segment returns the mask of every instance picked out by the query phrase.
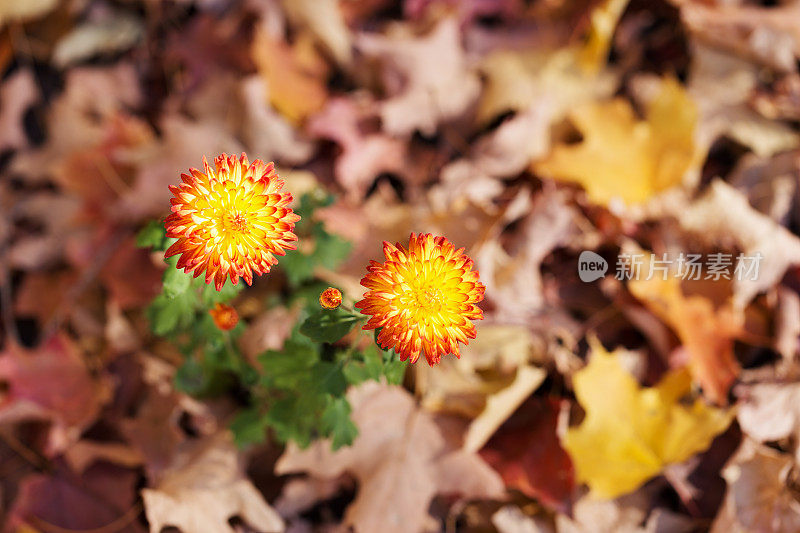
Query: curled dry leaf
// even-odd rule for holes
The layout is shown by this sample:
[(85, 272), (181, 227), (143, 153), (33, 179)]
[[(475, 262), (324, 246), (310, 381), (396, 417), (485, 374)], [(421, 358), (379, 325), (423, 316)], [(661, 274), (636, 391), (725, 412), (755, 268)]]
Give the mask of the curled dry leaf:
[(276, 465), (276, 473), (306, 472), (313, 476), (330, 479), (347, 472), (355, 476), (360, 483), (356, 498), (347, 510), (344, 520), (358, 532), (418, 532), (428, 521), (428, 508), (433, 497), (440, 493), (456, 493), (468, 498), (499, 497), (503, 492), (502, 482), (494, 471), (473, 454), (460, 450), (448, 452), (439, 429), (429, 415), (417, 408), (412, 396), (400, 388), (368, 383), (350, 391), (348, 397), (353, 408), (352, 419), (359, 429), (359, 434), (352, 447), (333, 452), (328, 441), (315, 443), (308, 450), (301, 450), (291, 444)]
[(342, 151), (336, 160), (335, 172), (336, 178), (353, 201), (361, 200), (379, 173), (388, 172), (403, 176), (406, 166), (406, 144), (398, 140), (379, 132), (368, 133), (363, 131), (359, 125), (362, 115), (357, 104), (346, 98), (334, 98), (329, 101), (325, 108), (310, 119), (307, 128), (311, 135), (331, 139), (340, 145)]
[(744, 255), (754, 257), (761, 254), (756, 276), (742, 276), (734, 280), (734, 304), (742, 307), (749, 303), (755, 295), (766, 290), (776, 284), (790, 266), (800, 264), (800, 238), (781, 226), (769, 217), (753, 209), (744, 195), (721, 180), (715, 180), (703, 196), (678, 215), (679, 222), (684, 228), (701, 236), (708, 241), (715, 244), (733, 241)]
[(446, 17), (428, 35), (421, 37), (404, 36), (390, 37), (374, 34), (361, 34), (356, 41), (356, 47), (368, 56), (379, 58), (382, 62), (385, 88), (390, 97), (379, 105), (384, 131), (392, 135), (409, 135), (417, 130), (429, 136), (434, 134), (439, 123), (457, 118), (462, 115), (478, 96), (481, 87), (477, 74), (468, 68), (465, 54), (460, 41), (460, 32), (457, 20)]
[(156, 486), (142, 491), (145, 510), (151, 533), (159, 533), (165, 526), (175, 526), (185, 533), (212, 533), (235, 532), (229, 523), (230, 518), (238, 517), (259, 533), (283, 532), (285, 528), (282, 519), (265, 501), (253, 484), (244, 477), (239, 460), (239, 454), (229, 433), (223, 432), (195, 442), (187, 442), (183, 449), (176, 455), (173, 463)]
[(712, 533), (742, 533), (754, 531), (768, 531), (786, 533), (800, 530), (800, 502), (796, 487), (791, 486), (789, 477), (795, 464), (792, 457), (763, 446), (755, 446), (745, 441), (743, 448), (734, 460), (724, 469), (723, 474), (728, 484), (728, 491), (720, 513), (711, 529)]

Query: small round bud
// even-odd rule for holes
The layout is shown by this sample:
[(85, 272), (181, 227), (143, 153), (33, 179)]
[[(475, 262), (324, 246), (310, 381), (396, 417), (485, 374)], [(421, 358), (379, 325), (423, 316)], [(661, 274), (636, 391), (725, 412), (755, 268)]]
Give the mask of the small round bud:
[(237, 325), (239, 318), (237, 311), (229, 305), (220, 303), (217, 303), (213, 309), (209, 310), (209, 313), (212, 317), (215, 324), (220, 330), (227, 331), (232, 329)]
[(320, 295), (319, 300), (320, 306), (326, 309), (333, 310), (337, 308), (341, 305), (342, 301), (342, 296), (341, 292), (337, 288), (330, 287), (323, 291)]

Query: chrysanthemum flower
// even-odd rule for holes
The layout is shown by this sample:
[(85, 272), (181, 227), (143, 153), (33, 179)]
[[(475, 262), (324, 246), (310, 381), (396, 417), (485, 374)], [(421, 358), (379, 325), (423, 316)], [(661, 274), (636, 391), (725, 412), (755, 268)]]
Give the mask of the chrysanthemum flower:
[(342, 296), (341, 292), (337, 289), (333, 287), (329, 287), (320, 294), (319, 300), (320, 306), (326, 309), (331, 310), (337, 309), (341, 305), (342, 301)]
[(393, 245), (384, 241), (385, 263), (371, 261), (366, 275), (360, 283), (368, 289), (363, 299), (355, 306), (371, 317), (363, 329), (382, 328), (376, 339), (384, 349), (393, 348), (403, 360), (409, 359), (413, 364), (423, 351), (430, 366), (439, 362), (442, 356), (451, 353), (460, 358), (459, 342), (466, 344), (477, 335), (471, 320), (483, 319), (483, 314), (476, 304), (483, 299), (485, 288), (478, 280), (478, 272), (472, 270), (474, 262), (445, 238), (424, 234), (418, 235), (411, 233), (408, 251), (399, 243)]
[(193, 168), (188, 173), (180, 175), (183, 183), (169, 188), (175, 197), (171, 199), (172, 213), (166, 219), (167, 236), (179, 239), (166, 252), (166, 257), (181, 254), (176, 266), (188, 273), (193, 270), (196, 278), (204, 272), (206, 284), (214, 281), (216, 289), (220, 290), (228, 276), (234, 284), (241, 278), (252, 285), (253, 274), (265, 274), (277, 261), (275, 255), (285, 255), (285, 249), (295, 250), (294, 224), (301, 218), (288, 207), (293, 198), (290, 193), (280, 191), (285, 183), (275, 174), (273, 163), (266, 164), (259, 160), (249, 163), (245, 153), (240, 158), (223, 154), (215, 158), (215, 169), (210, 168), (204, 156), (203, 161), (204, 172)]
[(216, 303), (215, 305), (209, 312), (215, 324), (220, 330), (227, 331), (232, 329), (239, 323), (239, 316), (235, 308), (229, 305), (221, 303)]

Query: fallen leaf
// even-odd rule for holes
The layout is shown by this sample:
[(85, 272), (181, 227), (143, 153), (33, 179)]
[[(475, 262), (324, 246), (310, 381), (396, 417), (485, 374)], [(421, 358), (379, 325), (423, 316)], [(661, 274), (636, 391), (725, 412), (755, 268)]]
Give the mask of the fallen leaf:
[(674, 0), (680, 9), (682, 20), (688, 29), (706, 41), (718, 47), (727, 49), (741, 56), (749, 56), (780, 71), (796, 71), (796, 58), (800, 57), (800, 30), (795, 22), (800, 18), (800, 4), (789, 2), (784, 5), (767, 7), (743, 5), (709, 5), (681, 0)]
[(77, 477), (69, 473), (58, 471), (46, 474), (34, 474), (27, 477), (20, 483), (19, 493), (8, 513), (5, 524), (7, 531), (22, 532), (51, 531), (82, 531), (105, 530), (110, 526), (120, 533), (141, 533), (143, 529), (136, 519), (142, 510), (136, 502), (135, 486), (137, 481), (137, 472), (106, 464), (93, 466)]
[(568, 116), (584, 137), (579, 144), (558, 144), (546, 158), (533, 163), (532, 170), (545, 177), (581, 184), (592, 202), (604, 205), (619, 201), (627, 205), (641, 204), (658, 193), (682, 183), (686, 172), (698, 161), (693, 137), (698, 115), (695, 105), (677, 81), (667, 77), (663, 82), (660, 93), (648, 106), (645, 121), (638, 121), (630, 104), (622, 99), (598, 103), (588, 103), (577, 107)]
[(380, 103), (380, 114), (384, 130), (391, 135), (404, 136), (418, 130), (425, 135), (432, 136), (440, 122), (452, 120), (462, 115), (478, 96), (481, 87), (477, 74), (469, 69), (465, 53), (460, 42), (460, 33), (457, 21), (452, 18), (445, 18), (427, 35), (419, 37), (405, 35), (390, 37), (377, 34), (360, 34), (356, 40), (356, 47), (366, 55), (380, 59), (383, 66), (384, 85), (389, 98)]
[(359, 125), (362, 118), (358, 105), (349, 99), (341, 98), (330, 99), (325, 108), (311, 118), (307, 126), (308, 132), (314, 136), (333, 140), (341, 147), (341, 154), (336, 158), (335, 169), (336, 178), (353, 201), (361, 200), (378, 175), (384, 172), (393, 173), (402, 177), (406, 167), (406, 145), (401, 141), (377, 132), (364, 132)]
[(19, 2), (15, 0), (2, 0), (0, 3), (0, 25), (4, 25), (8, 22), (13, 21), (24, 21), (40, 17), (46, 14), (57, 6), (59, 2), (58, 0), (31, 0), (24, 2)]
[(233, 517), (239, 517), (258, 533), (284, 532), (284, 524), (280, 517), (265, 501), (253, 484), (243, 476), (239, 463), (239, 454), (228, 431), (195, 442), (188, 443), (177, 455), (171, 467), (155, 487), (143, 489), (142, 494), (145, 510), (151, 533), (159, 533), (165, 526), (175, 526), (185, 533), (218, 533), (235, 531), (228, 522)]
[(479, 454), (496, 470), (501, 474), (507, 486), (520, 490), (523, 494), (536, 499), (549, 508), (562, 513), (570, 514), (572, 494), (574, 487), (574, 473), (571, 459), (562, 446), (557, 435), (557, 428), (561, 402), (550, 399), (534, 398), (523, 404), (486, 444)]
[(667, 375), (655, 388), (643, 387), (620, 365), (619, 352), (609, 353), (595, 340), (589, 364), (573, 376), (575, 395), (587, 414), (579, 426), (568, 429), (562, 440), (574, 463), (578, 480), (588, 483), (593, 495), (602, 498), (611, 498), (631, 492), (662, 471), (668, 464), (682, 462), (698, 452), (707, 449), (714, 437), (726, 429), (734, 415), (733, 411), (708, 407), (700, 398), (685, 406), (679, 400), (690, 392), (691, 383), (685, 370), (679, 370)]
[(349, 29), (345, 23), (341, 3), (336, 0), (284, 0), (282, 4), (288, 17), (307, 27), (324, 46), (337, 62), (341, 64), (348, 64), (352, 59), (352, 37)]
[(745, 256), (755, 257), (759, 253), (761, 258), (756, 265), (755, 276), (743, 276), (734, 280), (734, 304), (743, 307), (749, 303), (753, 297), (773, 286), (779, 281), (789, 267), (800, 263), (800, 238), (778, 224), (769, 217), (752, 208), (744, 195), (720, 179), (713, 181), (704, 195), (677, 216), (682, 228), (702, 236), (707, 242), (720, 243), (733, 241)]
[(53, 52), (53, 61), (55, 65), (63, 68), (72, 64), (91, 58), (96, 55), (117, 53), (131, 48), (144, 36), (144, 28), (142, 23), (138, 18), (119, 12), (105, 17), (99, 20), (91, 20), (83, 23), (74, 28), (59, 40)]
[(19, 149), (27, 147), (28, 141), (23, 122), (24, 114), (39, 98), (39, 89), (32, 72), (28, 69), (20, 69), (9, 77), (0, 87), (0, 151), (10, 149)]
[(245, 106), (243, 132), (243, 138), (249, 149), (258, 155), (262, 160), (279, 162), (294, 165), (306, 162), (313, 155), (314, 147), (310, 140), (295, 129), (290, 122), (268, 104), (269, 100), (269, 93), (268, 86), (260, 76), (254, 75), (241, 80), (239, 89)]
[(359, 429), (359, 434), (352, 446), (333, 452), (328, 441), (314, 443), (308, 450), (301, 450), (291, 444), (276, 465), (276, 473), (306, 472), (315, 477), (331, 479), (349, 471), (360, 481), (356, 498), (346, 511), (345, 521), (359, 532), (417, 532), (427, 523), (429, 503), (437, 493), (459, 493), (466, 498), (499, 497), (503, 492), (501, 480), (488, 466), (472, 454), (459, 450), (447, 452), (443, 436), (430, 416), (416, 407), (413, 397), (400, 388), (368, 383), (348, 392), (348, 398), (353, 408), (352, 419)]
[(753, 110), (750, 101), (760, 84), (760, 70), (758, 66), (740, 57), (720, 51), (694, 39), (692, 43), (691, 61), (687, 89), (698, 107), (699, 119), (696, 135), (697, 145), (704, 154), (719, 137), (727, 136), (752, 149), (757, 155), (765, 157), (797, 147), (800, 142), (800, 135), (786, 123), (766, 118)]
[(486, 85), (481, 96), (477, 113), (479, 124), (486, 124), (497, 116), (509, 111), (525, 112), (543, 100), (547, 102), (547, 109), (553, 120), (560, 120), (568, 112), (581, 104), (592, 100), (611, 96), (617, 84), (615, 76), (605, 72), (592, 76), (585, 73), (580, 67), (574, 49), (565, 49), (546, 54), (536, 50), (514, 51), (503, 50), (491, 53), (480, 63), (480, 69), (486, 78)]
[(719, 517), (710, 530), (714, 533), (742, 533), (752, 531), (792, 532), (800, 529), (800, 503), (797, 492), (788, 478), (794, 464), (792, 457), (763, 446), (754, 446), (752, 450), (739, 456), (723, 470), (723, 475), (728, 483), (728, 490), (721, 514), (728, 514), (732, 523), (721, 525)]
[(797, 433), (800, 428), (800, 384), (794, 383), (755, 383), (757, 384), (737, 386), (737, 394), (741, 399), (738, 408), (737, 417), (743, 432), (751, 438), (760, 442), (775, 441), (783, 439)]
[(252, 46), (252, 55), (262, 79), (266, 82), (269, 102), (277, 110), (290, 122), (295, 125), (322, 108), (327, 98), (325, 83), (328, 67), (314, 49), (311, 39), (301, 34), (292, 46), (273, 35), (263, 23), (257, 27)]
[(727, 404), (728, 390), (739, 374), (740, 368), (734, 354), (734, 340), (743, 333), (744, 315), (740, 309), (727, 302), (718, 308), (710, 299), (701, 294), (684, 294), (679, 276), (671, 275), (665, 279), (659, 275), (647, 276), (643, 274), (628, 281), (627, 285), (631, 293), (674, 330), (688, 353), (690, 371), (693, 377), (703, 388), (704, 394), (712, 401), (721, 405)]
[(62, 451), (73, 442), (77, 441), (82, 431), (95, 421), (103, 404), (109, 399), (110, 388), (106, 382), (91, 375), (77, 347), (62, 333), (47, 340), (38, 348), (31, 350), (20, 347), (11, 343), (0, 357), (0, 381), (6, 382), (7, 390), (0, 405), (0, 418), (7, 422), (17, 422), (13, 411), (20, 406), (29, 405), (42, 418), (53, 421), (47, 445), (48, 453), (53, 454)]

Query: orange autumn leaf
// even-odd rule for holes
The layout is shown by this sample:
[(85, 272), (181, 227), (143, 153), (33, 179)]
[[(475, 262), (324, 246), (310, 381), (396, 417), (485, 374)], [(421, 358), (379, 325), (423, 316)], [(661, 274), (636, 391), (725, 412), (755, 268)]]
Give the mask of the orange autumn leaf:
[(659, 276), (653, 276), (649, 279), (633, 279), (628, 282), (630, 292), (674, 330), (688, 353), (690, 370), (694, 379), (702, 386), (706, 396), (717, 404), (727, 404), (728, 391), (741, 370), (733, 352), (733, 343), (743, 327), (744, 315), (728, 302), (716, 309), (712, 301), (700, 294), (687, 295), (682, 291), (680, 278), (672, 275), (665, 280)]
[(324, 61), (314, 48), (312, 39), (302, 33), (292, 46), (282, 40), (274, 38), (263, 28), (258, 28), (252, 46), (252, 55), (261, 76), (267, 83), (267, 91), (270, 104), (291, 122), (297, 124), (322, 108), (328, 96), (325, 84), (328, 68)]

